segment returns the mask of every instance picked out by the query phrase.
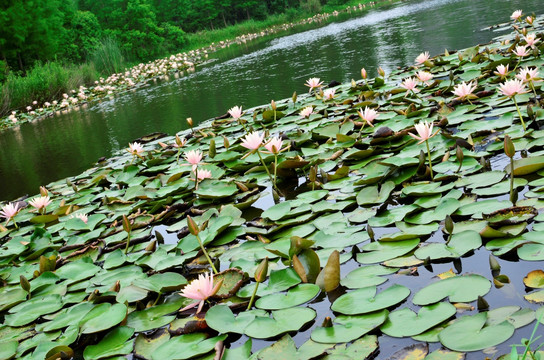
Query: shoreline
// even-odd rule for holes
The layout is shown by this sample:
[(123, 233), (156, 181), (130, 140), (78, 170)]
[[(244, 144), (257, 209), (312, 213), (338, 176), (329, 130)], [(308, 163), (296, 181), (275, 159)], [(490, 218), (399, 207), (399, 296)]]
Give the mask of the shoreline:
[(113, 74), (106, 78), (99, 78), (92, 87), (81, 86), (80, 88), (71, 90), (69, 94), (64, 94), (63, 97), (51, 102), (27, 104), (26, 111), (20, 110), (11, 111), (11, 114), (0, 119), (0, 131), (25, 123), (80, 109), (127, 90), (136, 89), (158, 79), (196, 71), (196, 66), (206, 62), (208, 55), (225, 48), (243, 44), (265, 36), (276, 35), (281, 36), (281, 33), (301, 26), (324, 22), (342, 15), (356, 13), (387, 3), (391, 3), (405, 0), (380, 0), (348, 7), (342, 10), (319, 14), (293, 22), (277, 25), (264, 29), (257, 33), (249, 33), (196, 49), (180, 53), (145, 63), (141, 63), (118, 73)]

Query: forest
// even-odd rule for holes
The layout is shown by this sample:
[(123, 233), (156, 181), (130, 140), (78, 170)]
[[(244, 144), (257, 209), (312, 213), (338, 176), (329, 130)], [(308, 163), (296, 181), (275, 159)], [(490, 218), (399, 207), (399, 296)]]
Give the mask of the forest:
[(287, 19), (296, 17), (303, 13), (312, 14), (321, 10), (322, 5), (341, 5), (348, 0), (204, 0), (198, 1), (178, 0), (7, 0), (0, 3), (0, 80), (4, 80), (8, 72), (13, 71), (23, 75), (38, 62), (56, 61), (78, 63), (93, 59), (102, 51), (120, 50), (122, 56), (130, 62), (149, 60), (176, 52), (189, 45), (188, 34), (209, 30), (215, 30), (249, 20), (265, 20), (272, 15), (285, 14)]

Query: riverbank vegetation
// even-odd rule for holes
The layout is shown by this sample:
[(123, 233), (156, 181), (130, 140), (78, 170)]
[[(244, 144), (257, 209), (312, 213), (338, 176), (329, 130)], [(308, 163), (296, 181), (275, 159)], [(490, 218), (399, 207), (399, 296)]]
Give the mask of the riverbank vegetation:
[[(328, 88), (319, 78), (307, 79), (308, 92), (250, 109), (234, 106), (227, 114), (180, 132), (175, 136), (151, 135), (138, 139), (111, 159), (105, 159), (81, 174), (40, 187), (40, 194), (2, 204), (0, 234), (0, 358), (30, 359), (80, 358), (98, 360), (129, 355), (152, 360), (197, 359), (370, 359), (379, 358), (463, 359), (468, 352), (475, 358), (523, 359), (533, 355), (535, 338), (522, 339), (524, 328), (543, 319), (544, 199), (543, 83), (539, 73), (544, 63), (544, 18), (523, 17), (521, 10), (513, 13), (511, 22), (494, 29), (502, 34), (491, 43), (433, 57), (423, 51), (410, 66), (370, 79), (363, 67), (360, 80)], [(512, 351), (504, 345), (513, 337), (526, 348)]]
[(258, 32), (268, 28), (306, 18), (322, 11), (332, 11), (354, 5), (369, 3), (368, 0), (355, 1), (351, 0), (262, 1), (222, 0), (193, 1), (172, 0), (164, 1), (152, 0), (78, 1), (58, 0), (29, 2), (18, 0), (0, 4), (0, 116), (4, 116), (15, 110), (22, 110), (28, 107), (43, 108), (43, 103), (59, 100), (59, 95), (76, 91), (81, 86), (89, 86), (100, 78), (105, 78), (135, 64), (207, 46), (211, 44)]

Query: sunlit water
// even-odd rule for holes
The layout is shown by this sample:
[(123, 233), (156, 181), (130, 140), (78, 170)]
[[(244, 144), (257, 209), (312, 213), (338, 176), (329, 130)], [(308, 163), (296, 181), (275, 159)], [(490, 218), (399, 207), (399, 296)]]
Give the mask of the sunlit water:
[(191, 117), (197, 122), (223, 114), (235, 104), (248, 108), (292, 95), (293, 91), (300, 93), (308, 91), (303, 82), (310, 77), (319, 77), (327, 82), (334, 80), (343, 82), (360, 77), (360, 70), (363, 66), (374, 76), (379, 65), (387, 72), (396, 67), (411, 64), (420, 51), (428, 51), (434, 55), (447, 49), (454, 50), (489, 41), (496, 34), (482, 28), (509, 20), (510, 13), (517, 8), (538, 12), (542, 6), (541, 0), (426, 0), (422, 1), (406, 1), (358, 13), (359, 17), (275, 39), (260, 39), (242, 46), (235, 46), (210, 56), (216, 59), (188, 76), (155, 83), (88, 107), (82, 110), (26, 124), (0, 134), (0, 199), (9, 200), (25, 194), (36, 194), (39, 186), (58, 179), (78, 174), (92, 165), (99, 157), (111, 155), (135, 139), (156, 131), (172, 134), (186, 127), (185, 118)]

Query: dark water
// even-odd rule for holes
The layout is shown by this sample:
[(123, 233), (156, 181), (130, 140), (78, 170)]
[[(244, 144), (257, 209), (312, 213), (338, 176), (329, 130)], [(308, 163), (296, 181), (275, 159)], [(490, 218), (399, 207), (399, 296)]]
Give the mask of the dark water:
[(9, 200), (25, 194), (36, 194), (39, 186), (59, 179), (81, 173), (102, 156), (109, 156), (138, 137), (157, 131), (173, 134), (186, 126), (185, 119), (190, 116), (197, 122), (223, 114), (235, 104), (247, 108), (290, 96), (296, 90), (299, 94), (308, 91), (303, 82), (310, 77), (319, 77), (327, 82), (334, 80), (342, 82), (360, 78), (360, 69), (364, 66), (372, 77), (380, 65), (387, 73), (396, 67), (411, 64), (420, 52), (428, 51), (433, 55), (449, 50), (460, 49), (488, 41), (497, 34), (482, 28), (508, 20), (513, 10), (523, 8), (526, 13), (540, 13), (543, 0), (426, 0), (422, 1), (407, 1), (372, 9), (350, 19), (275, 39), (260, 39), (252, 43), (227, 49), (211, 56), (217, 59), (185, 77), (159, 82), (77, 111), (34, 122), (0, 133), (0, 199)]

